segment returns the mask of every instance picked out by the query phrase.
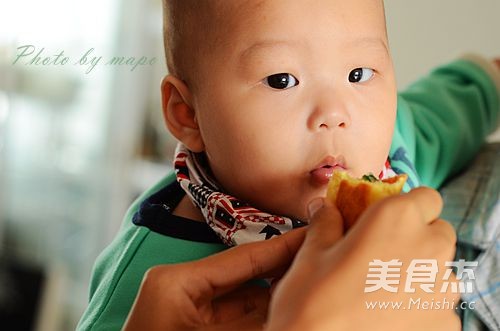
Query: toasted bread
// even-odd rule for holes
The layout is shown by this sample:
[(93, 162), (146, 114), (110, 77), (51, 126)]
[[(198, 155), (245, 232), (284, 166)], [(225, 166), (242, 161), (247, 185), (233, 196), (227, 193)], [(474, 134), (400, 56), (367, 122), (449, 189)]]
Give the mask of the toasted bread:
[(349, 229), (368, 206), (386, 197), (400, 194), (407, 179), (407, 174), (398, 175), (387, 179), (381, 180), (376, 179), (373, 175), (366, 175), (359, 179), (353, 178), (343, 171), (335, 171), (329, 181), (327, 193), (327, 198), (336, 205), (344, 219), (344, 226), (345, 230)]

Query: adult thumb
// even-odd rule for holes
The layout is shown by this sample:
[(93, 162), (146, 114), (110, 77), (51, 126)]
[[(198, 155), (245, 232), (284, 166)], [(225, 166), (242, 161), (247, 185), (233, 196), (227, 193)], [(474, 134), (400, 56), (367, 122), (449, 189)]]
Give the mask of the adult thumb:
[(309, 218), (309, 225), (303, 247), (308, 246), (320, 248), (327, 248), (331, 247), (342, 237), (344, 232), (343, 219), (339, 211), (335, 205), (325, 198), (318, 198), (311, 201), (308, 206)]

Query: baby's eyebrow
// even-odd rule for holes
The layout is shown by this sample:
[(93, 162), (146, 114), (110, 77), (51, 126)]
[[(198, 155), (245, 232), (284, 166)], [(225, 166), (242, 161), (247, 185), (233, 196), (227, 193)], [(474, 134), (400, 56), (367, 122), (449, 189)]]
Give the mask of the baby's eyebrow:
[[(305, 45), (295, 40), (263, 40), (254, 43), (250, 46), (240, 52), (239, 60), (244, 60), (254, 54), (267, 48), (283, 48), (296, 49), (300, 47), (298, 46), (304, 47)], [(387, 44), (382, 38), (369, 36), (371, 37), (364, 37), (354, 38), (346, 41), (346, 46), (358, 48), (371, 48), (380, 49), (388, 55), (389, 53), (389, 49)]]
[(254, 43), (250, 46), (243, 50), (240, 54), (239, 58), (243, 60), (244, 59), (266, 48), (297, 48), (298, 42), (289, 40), (263, 40)]
[(389, 54), (389, 50), (388, 46), (384, 40), (380, 38), (374, 37), (362, 37), (353, 40), (349, 43), (351, 43), (356, 46), (367, 47), (381, 48), (388, 54)]

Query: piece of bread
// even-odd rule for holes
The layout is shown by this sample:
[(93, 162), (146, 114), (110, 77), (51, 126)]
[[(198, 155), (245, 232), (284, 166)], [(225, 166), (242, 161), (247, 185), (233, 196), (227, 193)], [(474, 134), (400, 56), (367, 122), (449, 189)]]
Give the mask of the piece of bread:
[(398, 175), (387, 179), (381, 180), (376, 179), (373, 175), (366, 175), (359, 179), (354, 178), (350, 176), (344, 171), (335, 171), (332, 176), (329, 182), (327, 192), (327, 198), (336, 205), (344, 219), (344, 229), (346, 231), (353, 225), (364, 210), (370, 205), (386, 197), (394, 195), (400, 194), (407, 179), (407, 174)]

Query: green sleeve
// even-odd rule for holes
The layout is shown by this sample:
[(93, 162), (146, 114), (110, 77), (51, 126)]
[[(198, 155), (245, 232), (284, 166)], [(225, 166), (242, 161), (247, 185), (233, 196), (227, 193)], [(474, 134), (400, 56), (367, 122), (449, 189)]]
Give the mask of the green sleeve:
[(398, 111), (395, 136), (400, 137), (404, 142), (408, 156), (420, 178), (421, 184), (432, 187), (437, 188), (448, 178), (456, 174), (469, 163), (484, 142), (487, 135), (491, 133), (498, 125), (500, 105), (499, 103), (500, 89), (498, 70), (491, 65), (491, 71), (485, 68), (484, 62), (462, 59), (434, 70), (431, 74), (415, 83), (399, 95), (398, 102)]

